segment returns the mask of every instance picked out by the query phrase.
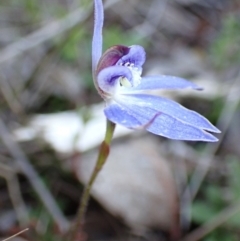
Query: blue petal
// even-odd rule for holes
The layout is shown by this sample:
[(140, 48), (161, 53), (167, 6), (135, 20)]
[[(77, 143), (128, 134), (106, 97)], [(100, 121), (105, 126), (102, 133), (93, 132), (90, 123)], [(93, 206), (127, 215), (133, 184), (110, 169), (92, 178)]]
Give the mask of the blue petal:
[[(160, 113), (154, 120), (148, 128), (147, 126), (147, 130), (155, 134), (163, 136), (172, 139), (178, 140), (201, 141), (205, 141), (214, 142), (218, 140), (217, 138), (201, 129), (179, 120), (171, 116), (164, 113)], [(131, 115), (136, 118), (142, 123), (146, 123), (151, 122), (151, 120), (158, 112), (155, 110), (148, 108), (135, 105), (128, 105), (128, 111), (132, 110), (131, 111)]]
[(134, 128), (142, 125), (136, 118), (128, 114), (128, 112), (123, 108), (119, 105), (115, 103), (111, 104), (103, 110), (107, 118), (114, 123), (122, 125), (128, 128)]
[(114, 89), (118, 83), (118, 78), (122, 76), (126, 77), (129, 81), (131, 83), (132, 78), (132, 74), (130, 70), (126, 67), (122, 66), (113, 66), (105, 68), (104, 69), (100, 71), (97, 77), (97, 81), (99, 88), (105, 92), (110, 93), (114, 91)]
[(128, 54), (125, 55), (115, 64), (119, 65), (119, 64), (123, 65), (127, 63), (134, 64), (135, 67), (142, 67), (142, 66), (144, 63), (146, 58), (146, 54), (144, 48), (138, 45), (134, 45), (129, 47), (130, 49), (128, 53)]
[[(206, 131), (198, 125), (198, 122), (192, 124), (192, 120), (196, 117), (199, 122), (202, 118), (203, 123), (205, 123), (205, 118), (199, 115), (195, 116), (196, 113), (188, 110), (183, 107), (179, 106), (189, 112), (188, 114), (191, 119), (190, 123), (185, 120), (178, 119), (171, 112), (165, 113), (157, 109), (158, 105), (153, 102), (149, 104), (149, 102), (145, 102), (146, 99), (142, 98), (138, 98), (138, 100), (136, 103), (136, 97), (130, 95), (124, 98), (120, 103), (117, 98), (118, 104), (112, 104), (108, 107), (104, 111), (107, 118), (113, 122), (127, 127), (136, 129), (143, 128), (155, 134), (163, 136), (172, 139), (178, 140), (201, 141), (205, 141), (214, 142), (218, 140), (216, 137)], [(219, 132), (218, 129), (211, 125), (211, 123), (207, 123), (207, 125), (210, 125), (212, 131)], [(155, 104), (155, 108), (153, 107)]]
[(148, 76), (144, 77), (141, 79), (141, 83), (137, 86), (133, 88), (136, 90), (146, 90), (165, 89), (181, 89), (190, 88), (199, 90), (203, 89), (201, 88), (195, 84), (186, 80), (185, 79), (173, 76), (170, 76), (162, 75), (160, 76)]
[[(160, 114), (154, 121), (147, 129), (149, 131), (155, 134), (167, 137), (172, 139), (179, 140), (200, 141), (204, 141), (215, 142), (219, 140), (214, 136), (196, 127), (192, 126), (187, 123), (182, 122), (176, 119), (175, 118), (165, 114)], [(135, 109), (135, 111), (138, 111), (138, 115), (140, 114), (140, 110)], [(148, 113), (147, 109), (144, 113)]]
[(96, 0), (94, 2), (94, 14), (95, 12), (94, 27), (92, 43), (92, 66), (93, 76), (94, 74), (99, 60), (102, 54), (102, 31), (104, 18), (103, 5), (102, 1)]
[(140, 105), (143, 107), (145, 106), (155, 110), (155, 111), (163, 113), (168, 115), (180, 121), (196, 127), (200, 129), (201, 129), (216, 133), (220, 133), (220, 131), (214, 126), (204, 117), (198, 113), (194, 111), (188, 109), (176, 102), (162, 97), (150, 95), (142, 94), (134, 94), (136, 95), (132, 95), (122, 96), (121, 104), (122, 103), (127, 103), (135, 105)]

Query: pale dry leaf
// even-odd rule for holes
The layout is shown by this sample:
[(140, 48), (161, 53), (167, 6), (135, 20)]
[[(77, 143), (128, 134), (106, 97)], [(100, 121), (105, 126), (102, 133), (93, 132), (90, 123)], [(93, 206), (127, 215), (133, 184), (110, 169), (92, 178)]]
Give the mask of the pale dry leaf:
[[(106, 119), (103, 112), (104, 105), (102, 104), (91, 105), (88, 109), (90, 120), (85, 123), (83, 118), (81, 114), (74, 111), (68, 111), (56, 113), (35, 115), (30, 121), (27, 126), (19, 128), (13, 131), (14, 138), (18, 141), (27, 141), (32, 140), (36, 138), (41, 138), (45, 142), (51, 145), (57, 152), (62, 153), (72, 153), (75, 151), (83, 152), (88, 150), (99, 145), (102, 141), (104, 137), (106, 126)], [(123, 136), (127, 135), (133, 131), (121, 126), (117, 126), (116, 130), (115, 137)]]

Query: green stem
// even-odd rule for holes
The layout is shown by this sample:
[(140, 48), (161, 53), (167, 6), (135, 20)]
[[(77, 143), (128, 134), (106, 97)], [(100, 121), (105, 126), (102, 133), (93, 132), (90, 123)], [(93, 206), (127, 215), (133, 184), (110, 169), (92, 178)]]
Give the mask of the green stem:
[(105, 138), (100, 147), (98, 158), (91, 176), (86, 186), (82, 195), (80, 205), (78, 211), (76, 220), (70, 232), (68, 241), (72, 241), (77, 240), (78, 235), (79, 235), (84, 223), (85, 214), (86, 212), (92, 186), (98, 174), (102, 168), (109, 154), (111, 140), (112, 140), (113, 135), (115, 127), (115, 124), (107, 120), (107, 126), (106, 131)]

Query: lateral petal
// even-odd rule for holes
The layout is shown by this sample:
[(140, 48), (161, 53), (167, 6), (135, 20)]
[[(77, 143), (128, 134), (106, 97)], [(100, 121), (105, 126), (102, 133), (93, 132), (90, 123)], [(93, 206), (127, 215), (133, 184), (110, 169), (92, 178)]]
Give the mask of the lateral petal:
[(216, 133), (220, 133), (220, 131), (213, 125), (203, 116), (196, 112), (188, 109), (176, 102), (162, 97), (158, 96), (143, 94), (137, 94), (133, 95), (128, 95), (124, 96), (121, 100), (121, 103), (128, 103), (142, 106), (144, 109), (144, 107), (148, 107), (158, 112), (160, 112), (168, 115), (180, 121), (204, 130)]
[(155, 134), (164, 136), (165, 137), (177, 140), (199, 141), (202, 141), (215, 142), (219, 140), (214, 136), (209, 133), (206, 132), (201, 129), (199, 129), (186, 123), (184, 123), (168, 115), (164, 114), (160, 114), (156, 119), (147, 129), (149, 131)]
[(205, 131), (200, 127), (191, 123), (182, 120), (175, 117), (175, 115), (171, 116), (171, 113), (164, 113), (162, 108), (162, 111), (158, 109), (153, 108), (154, 104), (150, 107), (145, 105), (145, 99), (140, 99), (141, 102), (136, 102), (135, 103), (136, 99), (129, 96), (127, 101), (122, 102), (122, 106), (130, 116), (135, 117), (142, 126), (145, 124), (150, 123), (150, 125), (147, 125), (146, 129), (151, 132), (155, 134), (160, 135), (172, 139), (178, 140), (201, 141), (205, 141), (214, 142), (218, 140), (215, 136)]
[(147, 90), (166, 89), (184, 89), (189, 88), (198, 90), (202, 90), (202, 88), (191, 82), (185, 79), (179, 77), (163, 75), (159, 75), (161, 76), (148, 76), (142, 77), (141, 82), (138, 86), (134, 87), (134, 90)]

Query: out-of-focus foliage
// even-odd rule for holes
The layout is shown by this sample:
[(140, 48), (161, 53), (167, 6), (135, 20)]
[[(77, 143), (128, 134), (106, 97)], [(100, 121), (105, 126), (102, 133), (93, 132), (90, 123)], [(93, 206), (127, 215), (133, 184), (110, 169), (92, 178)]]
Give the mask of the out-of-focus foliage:
[(86, 30), (84, 28), (80, 28), (73, 31), (69, 35), (66, 42), (63, 47), (64, 48), (60, 49), (60, 58), (61, 56), (63, 61), (64, 60), (70, 62), (76, 62), (78, 58), (82, 59), (87, 63), (89, 64), (90, 62), (90, 52), (86, 51), (86, 49), (89, 49), (90, 36), (87, 36)]
[[(221, 180), (222, 185), (211, 183), (205, 183), (204, 187), (200, 195), (200, 199), (194, 202), (192, 208), (192, 216), (194, 223), (201, 224), (206, 223), (217, 215), (227, 206), (233, 205), (240, 202), (240, 175), (239, 177), (240, 169), (240, 159), (233, 157), (227, 156), (226, 160), (228, 163), (228, 171), (227, 176), (225, 180)], [(236, 233), (239, 228), (240, 224), (240, 209), (238, 214), (237, 212), (233, 217), (229, 219), (223, 227), (221, 227), (214, 231), (206, 237), (206, 240), (218, 241), (231, 240), (238, 240), (238, 237)]]
[(224, 207), (224, 203), (222, 199), (222, 194), (223, 190), (216, 185), (206, 185), (203, 196), (202, 200), (196, 201), (193, 204), (193, 211), (192, 209), (193, 221), (194, 221), (198, 223), (203, 223), (207, 221), (213, 217)]
[(212, 44), (211, 50), (212, 58), (216, 67), (220, 68), (224, 68), (231, 67), (231, 65), (239, 65), (240, 63), (240, 53), (239, 49), (240, 37), (240, 19), (239, 14), (227, 14), (223, 19), (223, 21), (222, 26), (220, 31), (217, 35), (215, 40)]
[(105, 50), (111, 46), (121, 44), (121, 45), (130, 46), (136, 44), (136, 43), (145, 47), (147, 46), (146, 39), (141, 38), (139, 35), (134, 33), (134, 35), (131, 31), (127, 31), (122, 29), (118, 26), (110, 26), (104, 30), (104, 45), (103, 47)]

